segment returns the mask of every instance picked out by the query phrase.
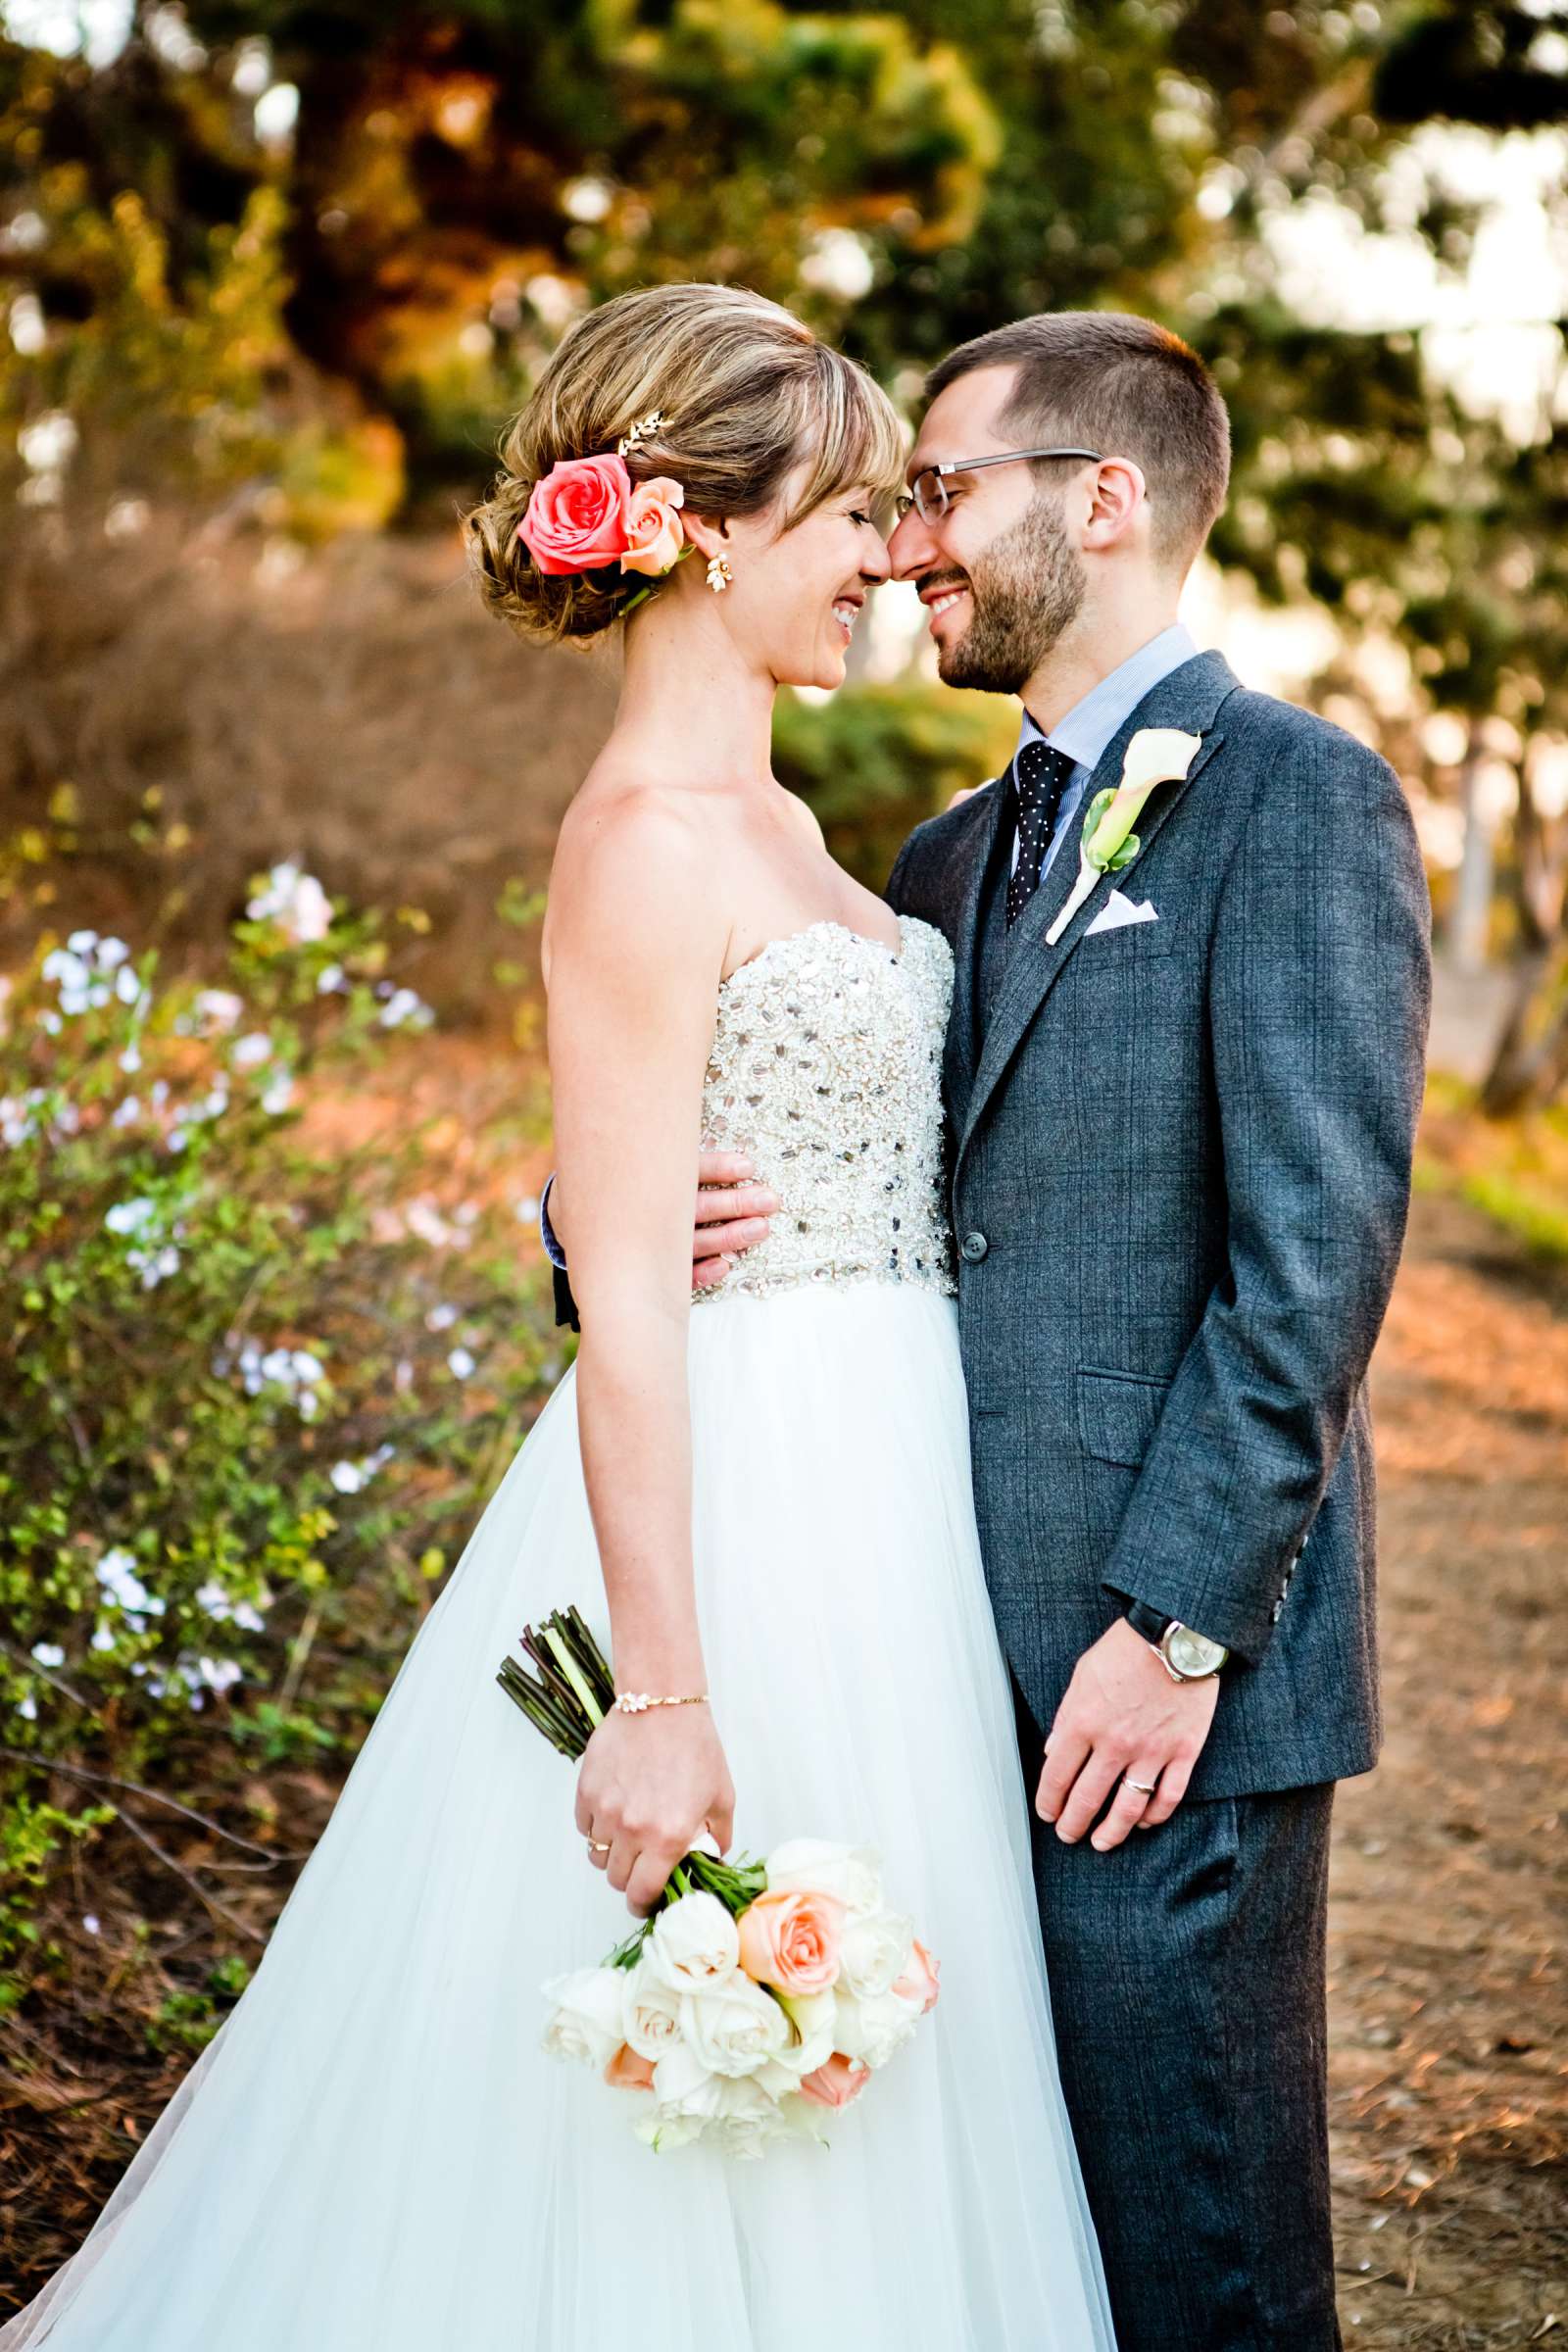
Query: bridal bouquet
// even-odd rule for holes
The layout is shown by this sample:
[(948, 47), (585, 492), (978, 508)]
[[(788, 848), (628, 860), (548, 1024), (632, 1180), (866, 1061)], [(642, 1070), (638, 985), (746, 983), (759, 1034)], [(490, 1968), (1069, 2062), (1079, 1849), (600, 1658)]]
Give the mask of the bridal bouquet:
[[(614, 2087), (644, 2094), (635, 2132), (658, 2152), (707, 2137), (730, 2156), (760, 2156), (769, 2139), (791, 2134), (821, 2140), (820, 2116), (850, 2104), (909, 2037), (938, 1997), (938, 1964), (885, 1899), (873, 1851), (801, 1838), (784, 1843), (762, 1862), (727, 1861), (698, 1846), (676, 1867), (656, 1910), (603, 1963), (551, 1980), (542, 1989), (553, 2007), (543, 2042), (550, 2054), (590, 2064)], [(578, 1758), (615, 1693), (609, 1667), (578, 1613), (557, 1612), (521, 1637), (535, 1675), (508, 1656), (496, 1677), (535, 1727), (564, 1754)]]

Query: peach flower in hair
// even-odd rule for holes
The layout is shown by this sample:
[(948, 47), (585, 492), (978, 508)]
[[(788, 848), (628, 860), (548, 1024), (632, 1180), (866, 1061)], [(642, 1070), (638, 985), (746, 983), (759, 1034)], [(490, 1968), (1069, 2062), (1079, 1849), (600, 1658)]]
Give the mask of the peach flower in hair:
[(660, 577), (671, 569), (682, 552), (683, 534), (680, 514), (685, 499), (682, 484), (668, 477), (658, 477), (632, 487), (626, 514), (626, 547), (620, 558), (620, 569)]

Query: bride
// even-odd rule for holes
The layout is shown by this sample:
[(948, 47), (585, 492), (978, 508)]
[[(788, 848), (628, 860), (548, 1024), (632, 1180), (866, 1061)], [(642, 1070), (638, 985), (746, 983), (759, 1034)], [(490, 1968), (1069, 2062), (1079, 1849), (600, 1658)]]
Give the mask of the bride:
[[(812, 816), (769, 773), (770, 710), (778, 685), (838, 686), (857, 616), (889, 565), (876, 519), (902, 466), (898, 420), (872, 381), (780, 308), (745, 292), (692, 283), (621, 296), (568, 333), (510, 434), (496, 493), (466, 523), (485, 601), (527, 636), (585, 639), (624, 624), (624, 681), (614, 729), (562, 825), (544, 944), (563, 1235), (582, 1320), (581, 1347), (414, 1642), (248, 1988), (183, 2081), (78, 2252), (0, 2335), (8, 2352), (585, 2352), (612, 2342), (663, 2351), (1109, 2352), (1104, 2287), (1057, 2083), (1012, 1708), (978, 1558), (943, 1193), (939, 1074), (953, 958), (935, 929), (892, 913), (830, 859)], [(789, 2138), (745, 2164), (706, 2143), (656, 2156), (629, 2130), (633, 2101), (541, 2052), (542, 1982), (601, 1957), (702, 1830), (756, 1854), (803, 1835), (870, 1845), (942, 1968), (942, 2000), (924, 2029), (816, 2143)], [(572, 1783), (493, 1679), (526, 1621), (574, 1601), (612, 1654), (618, 1688), (686, 1702), (608, 1715)], [(703, 1139), (751, 1157), (781, 1204), (766, 1240), (694, 1299), (689, 1243)]]

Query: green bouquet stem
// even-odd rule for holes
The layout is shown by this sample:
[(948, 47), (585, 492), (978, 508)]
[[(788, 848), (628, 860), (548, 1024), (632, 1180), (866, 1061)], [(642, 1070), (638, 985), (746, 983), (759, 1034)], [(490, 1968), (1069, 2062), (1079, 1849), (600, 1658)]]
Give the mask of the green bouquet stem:
[[(510, 1654), (502, 1660), (495, 1679), (536, 1731), (568, 1760), (580, 1760), (594, 1732), (614, 1703), (615, 1687), (610, 1666), (578, 1610), (553, 1611), (537, 1628), (525, 1627), (518, 1639), (534, 1672)], [(730, 1862), (694, 1848), (675, 1866), (653, 1912), (608, 1957), (606, 1966), (634, 1968), (658, 1913), (695, 1889), (711, 1893), (738, 1917), (766, 1887), (765, 1866), (740, 1857)]]

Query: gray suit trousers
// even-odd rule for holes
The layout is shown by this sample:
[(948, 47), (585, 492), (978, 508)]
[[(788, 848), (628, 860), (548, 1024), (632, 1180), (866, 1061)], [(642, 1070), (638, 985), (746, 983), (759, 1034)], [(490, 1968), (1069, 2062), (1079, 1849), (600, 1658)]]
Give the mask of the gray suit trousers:
[(1032, 1810), (1044, 1740), (1013, 1679), (1013, 1692), (1033, 1833), (1035, 1874), (1063, 2089), (1109, 2285), (1118, 2352), (1339, 2352), (1330, 2226), (1326, 2103), (1325, 1917), (1332, 1785), (1183, 1802), (1169, 1822), (1106, 1853), (1064, 1843)]

